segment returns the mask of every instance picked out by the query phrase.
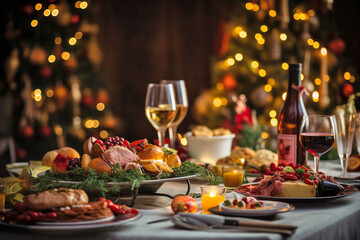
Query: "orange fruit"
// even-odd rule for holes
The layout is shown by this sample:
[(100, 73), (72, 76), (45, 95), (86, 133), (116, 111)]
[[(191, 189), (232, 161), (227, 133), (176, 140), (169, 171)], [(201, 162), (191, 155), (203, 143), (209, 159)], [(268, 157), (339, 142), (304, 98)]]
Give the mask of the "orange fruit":
[(58, 153), (61, 153), (63, 156), (68, 157), (75, 158), (79, 158), (80, 160), (80, 154), (74, 149), (70, 147), (63, 147), (58, 150)]
[(88, 165), (88, 168), (95, 169), (98, 174), (102, 172), (110, 172), (111, 170), (110, 166), (101, 158), (99, 157), (91, 160)]
[(59, 153), (55, 150), (51, 150), (53, 151), (49, 151), (43, 156), (42, 161), (42, 165), (51, 167), (53, 162), (58, 154)]
[(176, 196), (173, 200), (171, 204), (171, 208), (174, 213), (183, 212), (191, 213), (195, 213), (197, 209), (198, 205), (196, 201), (193, 197), (186, 195), (182, 195), (180, 196)]

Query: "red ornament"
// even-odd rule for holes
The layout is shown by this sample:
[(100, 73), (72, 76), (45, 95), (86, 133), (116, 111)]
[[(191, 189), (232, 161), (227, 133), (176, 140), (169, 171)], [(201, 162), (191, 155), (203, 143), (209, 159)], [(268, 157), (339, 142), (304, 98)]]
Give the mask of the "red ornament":
[(221, 80), (224, 86), (225, 90), (229, 91), (230, 90), (234, 89), (237, 85), (237, 82), (233, 75), (229, 74), (227, 74), (221, 79), (223, 80)]
[(347, 83), (346, 82), (342, 90), (342, 92), (343, 96), (347, 99), (348, 98), (350, 98), (348, 97), (354, 93), (354, 88), (351, 84)]
[(34, 135), (34, 130), (32, 126), (31, 125), (27, 125), (23, 127), (20, 130), (20, 135), (23, 139), (27, 139), (27, 140), (31, 139)]
[(26, 160), (27, 155), (27, 151), (25, 149), (21, 148), (17, 148), (16, 150), (16, 154), (17, 162), (25, 162)]
[(39, 74), (42, 78), (47, 79), (52, 75), (52, 71), (51, 67), (47, 66), (42, 67), (39, 71)]
[(224, 20), (222, 20), (219, 25), (216, 35), (214, 39), (214, 43), (215, 53), (219, 56), (224, 56), (228, 50), (230, 40), (230, 36), (226, 30), (226, 21)]
[(85, 107), (89, 107), (93, 106), (93, 105), (95, 101), (94, 102), (94, 97), (91, 95), (84, 95), (81, 100), (81, 104)]
[(78, 23), (80, 19), (79, 15), (74, 15), (71, 17), (71, 21), (73, 24), (77, 24)]
[(43, 125), (42, 127), (41, 125), (40, 132), (40, 136), (44, 138), (47, 138), (51, 136), (52, 132), (52, 128), (48, 125)]
[(341, 55), (345, 50), (346, 46), (345, 42), (340, 38), (336, 36), (329, 42), (328, 47), (331, 51), (337, 55)]
[(31, 4), (27, 4), (23, 6), (21, 10), (22, 12), (23, 13), (27, 15), (31, 15), (34, 11), (34, 8)]

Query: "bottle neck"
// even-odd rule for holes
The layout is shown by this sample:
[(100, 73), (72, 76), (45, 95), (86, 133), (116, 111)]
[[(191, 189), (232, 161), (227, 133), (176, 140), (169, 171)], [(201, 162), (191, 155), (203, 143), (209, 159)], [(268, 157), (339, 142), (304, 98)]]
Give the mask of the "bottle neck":
[(293, 83), (296, 86), (300, 86), (301, 84), (301, 72), (296, 70), (291, 69), (293, 70), (289, 71), (289, 83), (288, 90), (291, 90), (292, 88)]

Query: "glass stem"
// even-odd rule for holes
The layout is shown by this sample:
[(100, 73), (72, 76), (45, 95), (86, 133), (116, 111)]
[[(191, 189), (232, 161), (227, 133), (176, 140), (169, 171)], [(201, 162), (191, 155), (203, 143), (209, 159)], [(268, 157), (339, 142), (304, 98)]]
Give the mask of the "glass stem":
[(170, 146), (172, 148), (176, 148), (176, 143), (177, 135), (176, 137), (177, 133), (177, 126), (171, 126), (170, 128), (169, 126), (169, 130)]
[(162, 147), (164, 146), (164, 142), (166, 130), (166, 128), (161, 128), (157, 130), (158, 138), (159, 142), (159, 146)]
[(342, 171), (341, 175), (345, 177), (348, 177), (347, 169), (348, 163), (348, 157), (344, 157), (346, 158), (342, 158), (340, 159), (341, 163)]
[(319, 169), (319, 163), (320, 157), (318, 156), (314, 156), (314, 165), (315, 173), (318, 173)]

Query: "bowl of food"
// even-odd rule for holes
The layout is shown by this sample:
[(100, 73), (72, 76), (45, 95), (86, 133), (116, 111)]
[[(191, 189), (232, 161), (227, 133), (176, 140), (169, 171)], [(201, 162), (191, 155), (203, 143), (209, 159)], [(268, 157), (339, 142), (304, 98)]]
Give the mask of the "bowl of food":
[(233, 141), (236, 136), (230, 130), (222, 128), (212, 130), (204, 126), (198, 126), (191, 131), (185, 134), (188, 143), (187, 147), (190, 157), (212, 165), (216, 165), (217, 160), (226, 156), (230, 156)]

